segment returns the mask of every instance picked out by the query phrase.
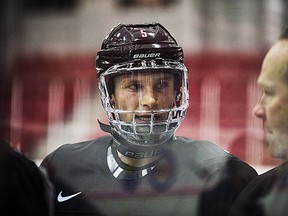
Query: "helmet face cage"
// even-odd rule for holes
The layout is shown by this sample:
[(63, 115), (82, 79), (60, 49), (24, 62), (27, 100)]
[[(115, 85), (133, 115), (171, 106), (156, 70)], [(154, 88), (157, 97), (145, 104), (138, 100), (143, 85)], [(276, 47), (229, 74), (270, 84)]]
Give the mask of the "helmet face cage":
[[(188, 91), (188, 71), (184, 64), (176, 61), (168, 60), (149, 61), (145, 60), (137, 61), (127, 63), (114, 65), (99, 76), (99, 89), (100, 91), (102, 104), (108, 117), (113, 132), (131, 144), (138, 146), (155, 146), (160, 145), (172, 137), (175, 132), (180, 125), (185, 116), (188, 105), (189, 96)], [(134, 77), (145, 74), (151, 75), (156, 74), (174, 74), (174, 80), (175, 96), (173, 99), (173, 105), (169, 107), (164, 107), (159, 109), (143, 110), (138, 109), (134, 110), (115, 108), (112, 101), (112, 96), (114, 89), (114, 78), (122, 74)], [(145, 116), (146, 120), (144, 121), (137, 121), (137, 116)], [(122, 117), (126, 115), (130, 116), (129, 120)], [(141, 92), (137, 93), (141, 98)], [(159, 118), (159, 116), (165, 116), (165, 118)]]

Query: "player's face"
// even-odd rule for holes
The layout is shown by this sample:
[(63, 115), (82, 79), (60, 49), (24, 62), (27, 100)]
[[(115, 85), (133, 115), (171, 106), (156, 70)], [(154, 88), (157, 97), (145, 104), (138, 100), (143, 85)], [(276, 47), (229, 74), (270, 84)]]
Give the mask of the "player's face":
[(268, 145), (271, 156), (276, 157), (287, 159), (288, 157), (288, 82), (285, 83), (283, 77), (283, 72), (288, 70), (288, 41), (283, 41), (283, 40), (276, 43), (270, 50), (265, 57), (260, 75), (258, 78), (258, 83), (262, 90), (262, 95), (260, 99), (254, 108), (253, 113), (258, 117), (262, 119), (265, 131), (265, 135)]
[[(142, 73), (122, 75), (117, 76), (114, 81), (115, 85), (115, 90), (112, 96), (112, 103), (114, 108), (124, 110), (143, 110), (147, 111), (165, 109), (172, 108), (175, 100), (174, 78), (173, 74), (163, 73), (157, 73)], [(135, 120), (137, 122), (145, 122), (150, 121), (151, 116), (146, 113), (136, 113)], [(165, 120), (169, 117), (167, 113), (162, 113), (154, 116), (154, 121), (161, 120)], [(121, 120), (130, 122), (132, 119), (132, 114), (121, 114), (120, 116)]]

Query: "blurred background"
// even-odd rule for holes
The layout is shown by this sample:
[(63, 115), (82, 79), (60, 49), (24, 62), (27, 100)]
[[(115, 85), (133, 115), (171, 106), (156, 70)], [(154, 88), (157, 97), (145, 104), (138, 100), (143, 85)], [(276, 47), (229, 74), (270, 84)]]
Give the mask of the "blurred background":
[(99, 49), (104, 38), (114, 26), (120, 23), (140, 23), (159, 22), (167, 28), (185, 50), (185, 62), (189, 69), (190, 105), (187, 116), (176, 134), (194, 139), (206, 139), (211, 141), (254, 166), (260, 173), (282, 162), (270, 157), (262, 140), (263, 134), (261, 121), (252, 115), (252, 110), (260, 95), (256, 82), (264, 55), (277, 38), (281, 28), (288, 20), (288, 0), (282, 0), (80, 0), (2, 0), (0, 4), (1, 8), (0, 72), (0, 135), (16, 148), (38, 163), (48, 154), (64, 143), (72, 143), (95, 138), (104, 134), (98, 126), (97, 119), (107, 123), (100, 101), (95, 70), (95, 54)]

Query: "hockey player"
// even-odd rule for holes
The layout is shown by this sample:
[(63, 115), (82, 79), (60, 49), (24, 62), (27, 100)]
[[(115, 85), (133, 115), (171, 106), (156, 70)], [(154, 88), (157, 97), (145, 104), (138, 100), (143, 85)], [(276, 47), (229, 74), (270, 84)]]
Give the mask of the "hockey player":
[(110, 125), (100, 123), (102, 130), (109, 132), (107, 136), (75, 144), (67, 144), (60, 147), (45, 158), (41, 165), (47, 169), (56, 190), (55, 205), (55, 215), (156, 215), (219, 215), (224, 216), (240, 192), (257, 174), (255, 170), (244, 162), (220, 148), (216, 145), (207, 141), (194, 140), (183, 137), (175, 137), (175, 132), (184, 118), (189, 104), (188, 79), (188, 71), (184, 63), (183, 51), (169, 32), (159, 22), (149, 24), (134, 24), (128, 25), (120, 24), (114, 28), (104, 40), (101, 49), (97, 54), (96, 61), (97, 74), (102, 103), (107, 115)]

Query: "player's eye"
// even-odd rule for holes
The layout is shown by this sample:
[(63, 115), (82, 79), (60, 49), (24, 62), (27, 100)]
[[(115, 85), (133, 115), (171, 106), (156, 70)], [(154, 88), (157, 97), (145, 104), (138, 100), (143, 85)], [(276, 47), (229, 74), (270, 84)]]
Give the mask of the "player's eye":
[(139, 91), (141, 88), (142, 87), (140, 83), (132, 83), (128, 85), (127, 88), (133, 91)]
[(158, 83), (155, 85), (155, 88), (160, 90), (165, 88), (168, 87), (168, 82), (164, 81), (162, 81)]

